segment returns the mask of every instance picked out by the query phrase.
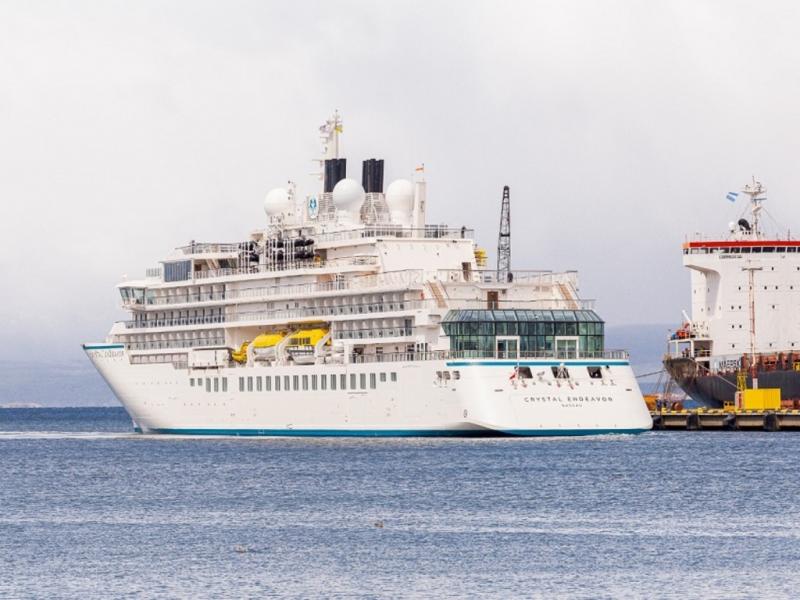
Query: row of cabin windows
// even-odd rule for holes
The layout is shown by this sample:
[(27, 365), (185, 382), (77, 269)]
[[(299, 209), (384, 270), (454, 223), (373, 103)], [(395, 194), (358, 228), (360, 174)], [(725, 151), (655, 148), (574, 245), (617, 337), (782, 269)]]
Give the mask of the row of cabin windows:
[(794, 246), (758, 246), (754, 247), (747, 246), (743, 247), (717, 248), (707, 248), (703, 247), (697, 248), (685, 248), (682, 254), (731, 254), (754, 253), (798, 253), (798, 247)]
[(228, 392), (228, 377), (208, 377), (204, 378), (200, 378), (190, 378), (190, 387), (198, 387), (203, 388), (203, 386), (207, 392), (215, 391), (213, 392)]
[(286, 391), (298, 391), (337, 390), (376, 389), (378, 383), (397, 382), (397, 372), (381, 372), (377, 373), (324, 374), (298, 375), (255, 376), (239, 377), (239, 392)]
[[(368, 389), (376, 389), (378, 383), (397, 382), (397, 372), (381, 372), (377, 373), (349, 374), (349, 389), (348, 385), (348, 374), (331, 375), (323, 374), (283, 376), (245, 377), (239, 377), (239, 391), (258, 391), (303, 390), (343, 390)], [(228, 377), (207, 377), (205, 378), (190, 378), (190, 387), (204, 387), (207, 392), (228, 392)]]

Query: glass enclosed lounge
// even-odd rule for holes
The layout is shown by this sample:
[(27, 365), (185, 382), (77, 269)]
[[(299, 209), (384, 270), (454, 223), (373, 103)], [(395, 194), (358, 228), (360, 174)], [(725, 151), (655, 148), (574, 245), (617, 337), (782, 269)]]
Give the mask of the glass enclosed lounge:
[(450, 339), (450, 350), (461, 351), (466, 355), (483, 356), (494, 354), (503, 358), (512, 358), (516, 356), (550, 355), (566, 358), (604, 351), (604, 322), (593, 310), (450, 310), (442, 322), (443, 329)]

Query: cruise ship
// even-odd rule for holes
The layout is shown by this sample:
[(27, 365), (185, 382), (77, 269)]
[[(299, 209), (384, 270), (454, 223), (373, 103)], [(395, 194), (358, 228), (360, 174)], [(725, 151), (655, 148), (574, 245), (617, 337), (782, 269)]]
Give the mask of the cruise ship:
[(684, 391), (700, 404), (717, 408), (734, 404), (737, 391), (749, 388), (779, 388), (783, 399), (793, 401), (800, 398), (800, 322), (797, 318), (798, 296), (800, 292), (800, 240), (792, 239), (789, 233), (768, 232), (764, 225), (766, 188), (754, 178), (741, 191), (728, 193), (728, 199), (735, 202), (741, 197), (748, 198), (740, 219), (728, 224), (727, 235), (708, 238), (698, 235), (683, 244), (683, 263), (691, 272), (691, 315), (684, 312), (682, 323), (670, 337), (664, 363), (666, 370)]
[(579, 298), (576, 272), (511, 271), (507, 251), (497, 270), (487, 268), (487, 252), (476, 245), (471, 228), (426, 223), (427, 184), (423, 167), (384, 187), (384, 160), (364, 159), (360, 180), (347, 177), (347, 160), (341, 154), (342, 120), (337, 112), (321, 126), (320, 189), (302, 197), (292, 182), (265, 195), (265, 219), (244, 240), (227, 243), (192, 242), (175, 250), (142, 278), (117, 285), (128, 319), (114, 324), (105, 342), (83, 344), (86, 353), (130, 415), (136, 431), (152, 434), (267, 436), (534, 436), (640, 432), (651, 428), (651, 420), (625, 352), (604, 348), (604, 324), (590, 301)]

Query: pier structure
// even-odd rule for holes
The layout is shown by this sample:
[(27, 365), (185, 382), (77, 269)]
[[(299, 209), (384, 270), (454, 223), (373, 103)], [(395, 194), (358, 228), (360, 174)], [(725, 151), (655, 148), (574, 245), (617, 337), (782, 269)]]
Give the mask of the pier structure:
[(728, 431), (800, 431), (800, 410), (742, 410), (708, 409), (699, 408), (686, 410), (659, 410), (651, 411), (654, 430), (674, 430), (697, 431), (707, 430)]

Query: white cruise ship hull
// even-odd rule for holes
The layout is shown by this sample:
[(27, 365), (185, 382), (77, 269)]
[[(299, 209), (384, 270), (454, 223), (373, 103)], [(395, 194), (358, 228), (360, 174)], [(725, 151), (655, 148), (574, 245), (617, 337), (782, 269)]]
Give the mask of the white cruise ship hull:
[[(135, 428), (143, 433), (252, 436), (469, 436), (492, 435), (551, 436), (642, 432), (651, 428), (651, 420), (628, 360), (441, 360), (376, 362), (361, 364), (329, 364), (302, 366), (263, 366), (198, 369), (176, 368), (171, 364), (131, 364), (124, 346), (116, 344), (86, 344), (85, 351), (131, 417)], [(517, 367), (530, 367), (531, 379), (516, 377)], [(566, 367), (569, 378), (555, 378), (553, 367)], [(601, 366), (602, 378), (590, 377), (588, 367)], [(275, 378), (280, 377), (281, 390), (276, 389)], [(332, 389), (331, 379), (336, 378), (336, 389)]]

